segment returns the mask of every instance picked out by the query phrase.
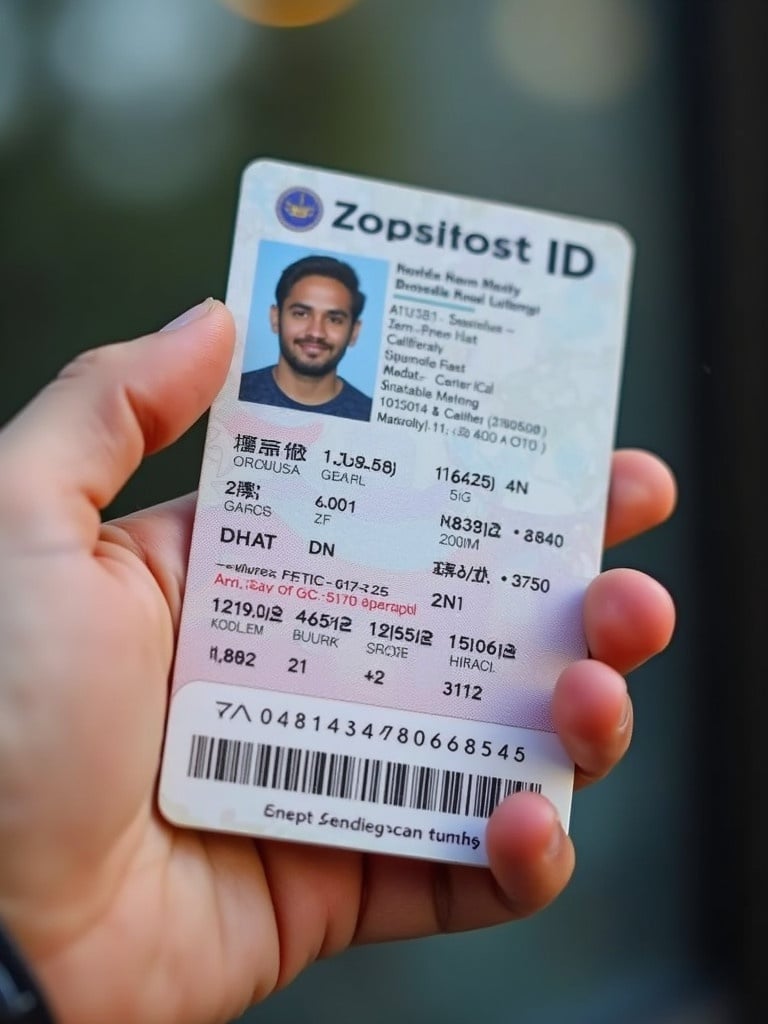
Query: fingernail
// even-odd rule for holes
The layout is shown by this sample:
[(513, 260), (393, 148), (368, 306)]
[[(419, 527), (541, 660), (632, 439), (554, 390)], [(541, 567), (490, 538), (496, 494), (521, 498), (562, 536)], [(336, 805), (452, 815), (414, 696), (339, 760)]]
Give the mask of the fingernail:
[(564, 842), (566, 837), (566, 834), (558, 818), (553, 824), (552, 832), (546, 850), (546, 857), (552, 860), (556, 859), (560, 854)]
[(215, 304), (216, 300), (210, 297), (202, 302), (194, 306), (171, 321), (161, 329), (160, 333), (177, 330), (205, 316)]
[(625, 701), (625, 706), (618, 727), (619, 732), (624, 732), (631, 722), (633, 708), (631, 698), (627, 694)]

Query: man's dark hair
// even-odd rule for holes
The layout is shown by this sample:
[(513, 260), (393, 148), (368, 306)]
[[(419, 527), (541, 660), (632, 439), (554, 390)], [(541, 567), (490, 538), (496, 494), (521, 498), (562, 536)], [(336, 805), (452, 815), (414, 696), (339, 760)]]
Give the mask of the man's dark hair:
[(275, 292), (276, 303), (280, 311), (288, 294), (296, 283), (309, 276), (319, 276), (335, 279), (347, 288), (351, 296), (351, 312), (353, 323), (359, 319), (363, 310), (366, 296), (360, 291), (358, 275), (350, 265), (332, 257), (313, 255), (301, 259), (291, 264), (284, 269), (278, 281)]

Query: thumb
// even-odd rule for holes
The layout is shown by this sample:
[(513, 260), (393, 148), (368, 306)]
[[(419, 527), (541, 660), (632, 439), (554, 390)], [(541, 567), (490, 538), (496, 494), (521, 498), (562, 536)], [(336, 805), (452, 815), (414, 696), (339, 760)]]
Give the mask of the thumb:
[(99, 511), (109, 504), (145, 456), (172, 443), (204, 413), (223, 384), (231, 360), (235, 334), (232, 316), (222, 303), (211, 299), (193, 308), (159, 332), (131, 341), (106, 345), (81, 354), (0, 433), (0, 475), (4, 484), (0, 501), (0, 522), (15, 535), (56, 544), (95, 543), (100, 521)]

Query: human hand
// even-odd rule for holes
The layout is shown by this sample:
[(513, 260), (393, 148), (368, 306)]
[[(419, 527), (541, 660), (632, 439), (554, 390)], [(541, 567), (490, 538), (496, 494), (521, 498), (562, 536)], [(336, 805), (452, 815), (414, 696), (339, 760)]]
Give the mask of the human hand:
[[(136, 341), (108, 346), (82, 355), (0, 433), (0, 651), (0, 916), (28, 954), (63, 1024), (210, 1024), (226, 1022), (295, 977), (307, 964), (354, 944), (481, 927), (529, 915), (547, 904), (565, 887), (573, 867), (573, 848), (548, 801), (531, 793), (511, 796), (494, 813), (486, 830), (491, 871), (177, 829), (158, 816), (155, 797), (171, 666), (184, 582), (194, 503), (192, 495), (103, 525), (100, 515), (145, 456), (171, 443), (204, 412), (222, 384), (232, 355), (234, 328), (226, 307), (212, 300), (195, 309), (188, 322)], [(555, 725), (576, 766), (576, 788), (607, 774), (629, 745), (632, 715), (623, 675), (666, 646), (674, 626), (673, 604), (661, 585), (631, 569), (605, 572), (590, 585), (585, 602), (585, 627), (592, 659), (569, 666), (558, 681), (553, 706)], [(675, 484), (666, 466), (648, 453), (625, 450), (614, 455), (606, 544), (616, 543), (657, 525), (672, 513)]]

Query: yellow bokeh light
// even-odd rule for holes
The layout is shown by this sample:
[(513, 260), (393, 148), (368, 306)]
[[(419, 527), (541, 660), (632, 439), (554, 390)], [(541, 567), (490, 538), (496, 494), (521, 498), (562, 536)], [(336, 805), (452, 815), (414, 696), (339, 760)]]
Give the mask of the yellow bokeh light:
[(334, 17), (344, 12), (356, 4), (358, 0), (220, 0), (223, 4), (244, 17), (264, 25), (276, 27), (299, 27), (318, 23)]

